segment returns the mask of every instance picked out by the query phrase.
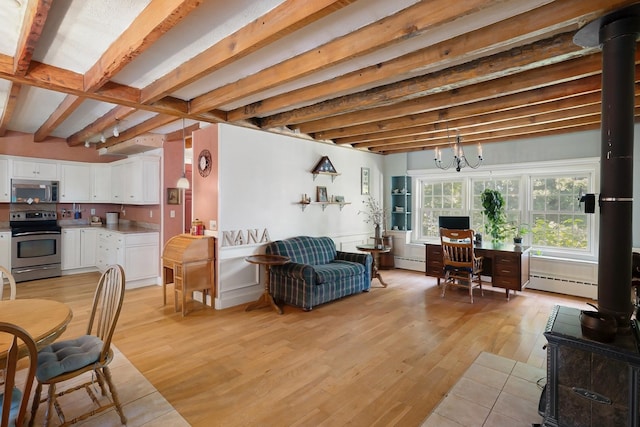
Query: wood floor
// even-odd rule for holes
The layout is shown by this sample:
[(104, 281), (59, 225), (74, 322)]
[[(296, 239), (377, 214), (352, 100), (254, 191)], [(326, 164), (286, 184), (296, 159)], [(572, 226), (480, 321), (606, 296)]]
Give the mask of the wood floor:
[[(484, 298), (476, 294), (475, 303), (470, 305), (466, 291), (451, 289), (442, 300), (435, 280), (420, 273), (403, 270), (381, 271), (389, 287), (381, 289), (375, 279), (371, 291), (320, 306), (309, 313), (286, 305), (282, 316), (267, 308), (248, 312), (241, 306), (215, 311), (192, 301), (193, 311), (184, 318), (173, 310), (173, 304), (162, 307), (162, 287), (154, 286), (126, 291), (123, 310), (114, 339), (115, 344), (192, 426), (418, 426), (483, 350), (543, 368), (545, 356), (543, 330), (554, 304), (585, 307), (583, 299), (527, 290), (506, 301), (503, 291), (486, 286)], [(18, 284), (18, 298), (39, 297), (67, 302), (73, 308), (74, 318), (63, 338), (83, 334), (97, 274), (90, 273)]]

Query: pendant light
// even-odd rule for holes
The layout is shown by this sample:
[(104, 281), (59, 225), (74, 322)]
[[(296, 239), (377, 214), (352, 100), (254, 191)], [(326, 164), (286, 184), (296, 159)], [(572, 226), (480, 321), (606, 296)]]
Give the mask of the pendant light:
[(182, 189), (189, 189), (190, 185), (188, 179), (186, 178), (185, 159), (186, 146), (185, 129), (185, 120), (183, 116), (182, 121), (182, 132), (183, 152), (182, 165), (183, 171), (182, 176), (177, 182), (176, 187)]

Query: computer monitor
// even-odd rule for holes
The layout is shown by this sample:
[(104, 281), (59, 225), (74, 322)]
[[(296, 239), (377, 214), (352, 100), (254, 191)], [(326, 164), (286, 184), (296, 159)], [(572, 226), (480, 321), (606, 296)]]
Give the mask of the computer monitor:
[(470, 229), (470, 220), (469, 216), (439, 216), (439, 227), (443, 228), (452, 229)]

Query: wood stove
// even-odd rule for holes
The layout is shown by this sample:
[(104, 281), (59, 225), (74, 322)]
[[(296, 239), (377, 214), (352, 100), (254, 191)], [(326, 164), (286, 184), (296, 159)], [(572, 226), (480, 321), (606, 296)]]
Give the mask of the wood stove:
[(583, 336), (579, 318), (580, 310), (556, 305), (549, 319), (545, 333), (548, 342), (547, 351), (547, 383), (541, 404), (544, 414), (544, 426), (581, 427), (616, 427), (625, 426), (640, 427), (640, 344), (636, 334), (618, 335), (612, 343), (603, 343), (591, 340)]

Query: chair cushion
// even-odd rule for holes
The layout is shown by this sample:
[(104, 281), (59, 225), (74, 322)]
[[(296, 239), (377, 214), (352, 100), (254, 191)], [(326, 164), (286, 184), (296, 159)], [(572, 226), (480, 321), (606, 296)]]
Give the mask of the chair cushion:
[[(14, 422), (17, 417), (21, 402), (22, 394), (21, 390), (14, 386), (11, 398), (11, 402), (9, 420), (10, 426)], [(4, 402), (4, 393), (0, 393), (0, 417), (2, 414), (2, 406)]]
[(331, 238), (325, 237), (298, 236), (287, 239), (270, 242), (267, 246), (266, 251), (267, 254), (274, 254), (288, 256), (293, 263), (316, 265), (326, 264), (332, 261), (336, 258), (336, 249), (335, 244)]
[(99, 360), (100, 355), (103, 345), (102, 340), (95, 336), (89, 335), (85, 335), (76, 339), (56, 342), (44, 348), (38, 352), (38, 366), (36, 372), (36, 377), (38, 381), (43, 382), (62, 374), (74, 371), (89, 365)]

